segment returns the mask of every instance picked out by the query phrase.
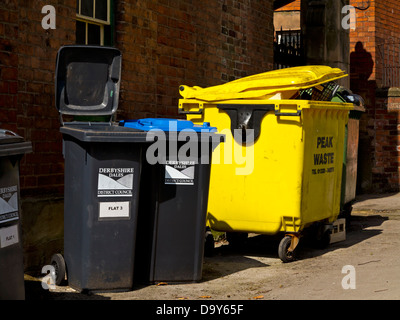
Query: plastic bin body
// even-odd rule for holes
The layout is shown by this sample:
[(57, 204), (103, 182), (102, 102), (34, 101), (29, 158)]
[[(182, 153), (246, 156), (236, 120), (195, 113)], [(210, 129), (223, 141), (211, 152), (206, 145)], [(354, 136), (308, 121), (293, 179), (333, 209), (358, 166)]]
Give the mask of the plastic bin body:
[[(336, 220), (340, 210), (340, 201), (345, 129), (352, 104), (290, 99), (278, 99), (281, 93), (295, 95), (297, 89), (315, 87), (321, 82), (339, 78), (341, 73), (336, 71), (331, 75), (323, 73), (331, 69), (308, 68), (294, 68), (299, 71), (305, 70), (303, 77), (299, 72), (291, 79), (289, 69), (281, 70), (286, 77), (279, 78), (279, 71), (274, 71), (272, 79), (281, 79), (277, 82), (271, 82), (269, 76), (258, 75), (235, 81), (225, 86), (204, 89), (194, 88), (187, 93), (187, 87), (180, 87), (184, 98), (179, 101), (180, 112), (187, 114), (187, 119), (196, 123), (205, 121), (218, 128), (218, 133), (226, 134), (226, 142), (217, 147), (213, 153), (208, 210), (208, 222), (212, 229), (220, 231), (249, 232), (274, 235), (279, 232), (298, 233), (315, 222), (331, 223)], [(254, 129), (254, 143), (239, 143), (233, 137), (234, 129)], [(248, 154), (245, 165), (238, 163), (233, 157), (236, 149), (239, 154)]]
[[(127, 141), (121, 142), (122, 138), (129, 139), (128, 134), (119, 127), (104, 127), (108, 130), (100, 134), (103, 125), (97, 125), (93, 130), (86, 127), (61, 127), (64, 139), (65, 177), (64, 255), (68, 273), (68, 282), (70, 286), (80, 291), (89, 290), (130, 290), (133, 285), (134, 262), (140, 173), (141, 169), (141, 143)], [(96, 133), (95, 141), (91, 140), (90, 133)], [(75, 135), (76, 131), (84, 136)], [(109, 136), (110, 131), (114, 136)]]
[[(143, 151), (143, 163), (141, 180), (135, 268), (135, 281), (143, 283), (150, 283), (163, 281), (170, 282), (192, 282), (201, 280), (203, 259), (207, 208), (212, 150), (212, 137), (217, 145), (217, 136), (210, 133), (210, 128), (205, 125), (194, 128), (187, 123), (179, 121), (184, 126), (175, 126), (178, 132), (169, 132), (168, 122), (172, 119), (150, 119), (155, 121), (155, 125), (139, 126), (131, 122), (123, 122), (122, 125), (148, 130), (157, 128), (165, 132), (166, 153), (160, 154), (160, 162), (151, 165), (146, 159), (147, 151)], [(184, 136), (178, 136), (185, 128), (189, 128), (198, 141), (193, 142), (195, 148), (207, 150), (208, 154), (205, 159), (201, 152), (187, 160), (174, 158), (169, 152), (171, 144), (175, 144), (178, 151), (187, 143)], [(201, 135), (193, 130), (207, 131)], [(189, 172), (186, 177), (179, 174)], [(173, 124), (178, 121), (172, 120)]]
[[(231, 120), (227, 114), (212, 104), (204, 104), (202, 121), (206, 120), (219, 129), (219, 133), (226, 134), (226, 142), (215, 149), (213, 156), (208, 209), (208, 221), (212, 229), (222, 231), (252, 232), (267, 234), (274, 234), (278, 232), (298, 232), (311, 223), (319, 221), (333, 222), (339, 213), (340, 205), (341, 182), (345, 127), (348, 117), (348, 108), (335, 106), (329, 102), (290, 101), (278, 101), (276, 106), (282, 106), (281, 111), (293, 113), (301, 107), (301, 116), (276, 116), (274, 111), (268, 111), (261, 122), (260, 135), (254, 145), (246, 147), (236, 142), (231, 132)], [(254, 148), (254, 165), (250, 174), (246, 174), (246, 164), (240, 165), (228, 158), (224, 160), (225, 148), (230, 145), (231, 150), (239, 150), (244, 154), (249, 151), (245, 148)], [(219, 164), (215, 163), (216, 153), (220, 158)], [(252, 108), (256, 106), (255, 102), (250, 102), (249, 107)], [(238, 168), (243, 170), (243, 174), (238, 174)], [(247, 160), (251, 163), (251, 157)]]
[(356, 197), (357, 178), (358, 158), (359, 132), (359, 121), (365, 109), (355, 106), (354, 110), (351, 110), (349, 114), (349, 120), (346, 127), (345, 146), (343, 165), (342, 193), (341, 198), (341, 208), (345, 215), (351, 213), (351, 206)]
[(344, 87), (341, 87), (333, 98), (332, 102), (349, 102), (354, 104), (353, 110), (349, 110), (349, 119), (345, 129), (345, 137), (343, 163), (342, 183), (341, 204), (341, 215), (348, 216), (351, 214), (352, 206), (356, 196), (357, 178), (358, 156), (359, 134), (359, 121), (362, 115), (365, 111), (363, 98), (357, 94), (353, 94), (350, 90)]
[(22, 138), (15, 135), (10, 136), (5, 130), (0, 133), (0, 300), (21, 300), (25, 299), (24, 275), (23, 253), (20, 224), (19, 174), (19, 166), (20, 160), (25, 153), (32, 151), (32, 147), (30, 142), (24, 142)]
[[(91, 46), (65, 46), (60, 49), (57, 56), (56, 81), (56, 106), (59, 112), (62, 125), (60, 130), (63, 135), (63, 141), (65, 164), (64, 233), (64, 256), (69, 286), (81, 291), (131, 290), (133, 285), (134, 261), (137, 220), (142, 143), (146, 142), (146, 133), (135, 130), (121, 127), (110, 121), (118, 107), (122, 53), (115, 48)], [(64, 122), (63, 117), (72, 117), (76, 121)], [(109, 117), (110, 122), (92, 122)], [(76, 122), (77, 118), (86, 122)]]

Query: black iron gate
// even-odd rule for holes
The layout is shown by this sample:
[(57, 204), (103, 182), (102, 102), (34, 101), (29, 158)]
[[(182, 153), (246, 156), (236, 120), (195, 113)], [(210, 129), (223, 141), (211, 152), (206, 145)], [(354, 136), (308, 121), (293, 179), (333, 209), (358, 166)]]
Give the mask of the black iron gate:
[(294, 31), (289, 30), (285, 31), (281, 29), (280, 31), (275, 31), (274, 40), (274, 69), (279, 69), (303, 65), (305, 64), (305, 60), (304, 49), (300, 30)]

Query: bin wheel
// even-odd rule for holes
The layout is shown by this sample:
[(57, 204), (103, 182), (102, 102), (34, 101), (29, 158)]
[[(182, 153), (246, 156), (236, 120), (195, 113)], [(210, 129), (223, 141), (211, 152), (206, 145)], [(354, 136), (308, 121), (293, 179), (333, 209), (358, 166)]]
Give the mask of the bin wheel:
[(292, 236), (285, 236), (280, 242), (278, 249), (278, 254), (280, 259), (285, 263), (291, 262), (294, 261), (295, 258), (294, 251), (289, 251), (289, 249), (291, 245), (292, 240)]
[(209, 256), (208, 257), (213, 255), (215, 246), (214, 239), (213, 235), (209, 229), (206, 232), (205, 237), (204, 254), (205, 256)]
[(55, 284), (58, 286), (64, 284), (66, 276), (66, 266), (65, 261), (62, 255), (60, 254), (54, 254), (51, 260), (51, 264), (54, 268), (55, 272), (54, 279), (55, 277)]

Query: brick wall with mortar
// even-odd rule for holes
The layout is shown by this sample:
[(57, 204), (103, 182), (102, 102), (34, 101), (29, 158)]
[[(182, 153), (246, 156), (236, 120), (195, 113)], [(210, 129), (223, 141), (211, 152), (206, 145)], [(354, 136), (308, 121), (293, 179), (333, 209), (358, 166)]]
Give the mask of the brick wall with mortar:
[[(391, 107), (393, 100), (388, 94), (388, 88), (382, 88), (383, 73), (381, 49), (383, 44), (389, 42), (396, 37), (396, 31), (400, 26), (399, 16), (400, 12), (397, 1), (370, 0), (370, 7), (366, 10), (356, 10), (357, 19), (356, 30), (350, 32), (350, 62), (351, 90), (363, 96), (366, 102), (366, 112), (360, 121), (359, 184), (359, 192), (399, 192), (400, 181), (399, 174), (399, 159), (400, 155), (399, 148), (400, 143), (398, 125), (398, 111)], [(366, 5), (368, 1), (353, 1), (349, 3), (354, 6)]]
[(272, 69), (273, 61), (273, 25), (273, 1), (226, 0), (190, 1), (152, 0), (150, 1), (117, 1), (116, 18), (116, 46), (123, 51), (123, 71), (121, 93), (121, 106), (118, 112), (118, 118), (130, 118), (152, 116), (164, 117), (169, 116), (177, 116), (177, 104), (180, 96), (178, 89), (180, 84), (207, 86), (215, 85), (248, 75), (266, 71)]
[[(75, 21), (76, 1), (72, 0), (59, 1), (53, 0), (38, 1), (10, 0), (2, 0), (0, 6), (0, 128), (11, 130), (32, 142), (33, 152), (24, 156), (20, 162), (21, 212), (21, 222), (25, 269), (29, 271), (49, 263), (50, 255), (62, 249), (63, 243), (63, 175), (62, 138), (59, 132), (60, 124), (54, 102), (54, 75), (56, 54), (59, 47), (66, 44), (73, 44), (75, 40)], [(41, 23), (45, 15), (41, 11), (44, 5), (53, 5), (56, 10), (56, 30), (44, 30)]]
[[(166, 0), (132, 1), (116, 0), (116, 35), (115, 46), (123, 52), (123, 72), (119, 118), (126, 118), (150, 116), (177, 116), (178, 88), (180, 84), (210, 86), (259, 72), (271, 70), (273, 62), (272, 46), (273, 38), (272, 15), (272, 1), (231, 0), (227, 1), (173, 1)], [(1, 127), (14, 131), (33, 143), (34, 153), (23, 158), (21, 165), (21, 193), (27, 196), (63, 194), (63, 161), (61, 153), (61, 139), (58, 116), (54, 103), (54, 73), (56, 52), (60, 46), (75, 43), (75, 22), (76, 0), (60, 1), (50, 0), (33, 2), (18, 0), (5, 0), (0, 3), (0, 63), (1, 67), (0, 82), (0, 105)], [(56, 30), (44, 30), (40, 24), (44, 16), (40, 9), (45, 5), (53, 5), (56, 9)]]
[[(27, 140), (32, 141), (34, 153), (26, 155), (22, 160), (20, 168), (21, 192), (22, 196), (45, 196), (63, 193), (63, 159), (61, 153), (61, 136), (58, 132), (60, 127), (57, 111), (54, 104), (54, 79), (55, 59), (58, 48), (64, 44), (71, 44), (75, 42), (75, 22), (73, 18), (75, 14), (76, 5), (74, 0), (60, 2), (54, 0), (36, 1), (34, 6), (31, 1), (3, 0), (0, 4), (0, 63), (1, 67), (0, 82), (0, 127), (14, 131)], [(56, 9), (57, 30), (43, 30), (41, 23), (44, 16), (40, 11), (44, 5), (53, 5)]]
[[(118, 113), (118, 119), (153, 116), (160, 117), (177, 117), (178, 88), (180, 84), (207, 86), (215, 85), (244, 76), (272, 69), (273, 21), (272, 0), (255, 1), (245, 0), (210, 0), (204, 1), (170, 0), (115, 0), (115, 46), (123, 52), (123, 63), (120, 105)], [(54, 101), (54, 76), (56, 55), (60, 46), (75, 43), (76, 0), (40, 0), (35, 2), (24, 0), (1, 0), (0, 8), (0, 128), (12, 130), (33, 143), (33, 153), (24, 156), (20, 165), (22, 221), (25, 266), (28, 271), (40, 271), (42, 266), (48, 263), (52, 254), (63, 250), (63, 183), (64, 163), (62, 155), (62, 138), (59, 132), (60, 123)], [(53, 5), (56, 10), (56, 29), (43, 30), (41, 23), (44, 16), (40, 11), (44, 5)]]

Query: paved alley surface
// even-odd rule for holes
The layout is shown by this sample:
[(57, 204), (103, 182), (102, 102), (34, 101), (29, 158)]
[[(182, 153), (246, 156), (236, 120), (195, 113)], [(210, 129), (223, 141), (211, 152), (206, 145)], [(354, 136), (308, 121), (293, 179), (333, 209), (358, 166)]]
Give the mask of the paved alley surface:
[(42, 289), (39, 279), (26, 277), (27, 300), (203, 300), (271, 300), (302, 299), (371, 299), (375, 300), (400, 299), (400, 194), (366, 195), (358, 198), (353, 207), (352, 217), (347, 229), (346, 241), (332, 244), (324, 250), (314, 248), (304, 242), (298, 248), (298, 259), (291, 263), (283, 264), (277, 255), (277, 241), (269, 237), (258, 235), (251, 236), (242, 250), (234, 252), (226, 242), (217, 247), (213, 256), (205, 258), (203, 269), (203, 279), (200, 283), (178, 284), (167, 283), (157, 285), (135, 286), (131, 292), (112, 293), (81, 294), (68, 287), (58, 287), (50, 292)]

